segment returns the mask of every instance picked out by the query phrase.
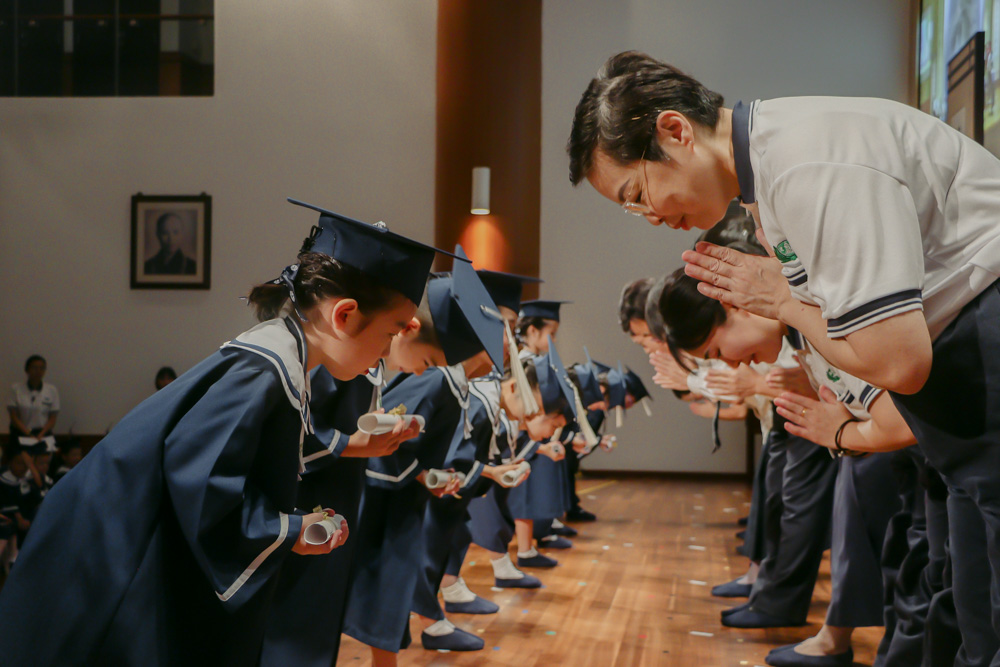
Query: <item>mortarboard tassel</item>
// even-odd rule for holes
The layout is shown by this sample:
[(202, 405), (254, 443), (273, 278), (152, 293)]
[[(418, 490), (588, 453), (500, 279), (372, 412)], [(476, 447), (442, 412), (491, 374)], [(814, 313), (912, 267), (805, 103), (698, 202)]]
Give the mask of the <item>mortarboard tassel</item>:
[(508, 323), (505, 319), (506, 338), (510, 353), (510, 360), (512, 375), (515, 381), (515, 385), (521, 398), (525, 415), (535, 415), (541, 410), (534, 397), (534, 394), (528, 381), (516, 347), (515, 339)]

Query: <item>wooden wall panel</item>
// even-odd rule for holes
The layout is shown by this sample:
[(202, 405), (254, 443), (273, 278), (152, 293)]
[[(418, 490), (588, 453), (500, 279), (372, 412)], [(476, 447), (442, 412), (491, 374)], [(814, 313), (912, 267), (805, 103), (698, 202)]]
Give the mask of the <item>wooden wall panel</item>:
[[(539, 266), (541, 99), (541, 0), (439, 0), (438, 25), (435, 224), (435, 242), (442, 248), (449, 249), (460, 242), (478, 267), (538, 276)], [(490, 215), (480, 216), (470, 214), (472, 167), (487, 166), (491, 169)], [(529, 298), (538, 292), (532, 288)]]

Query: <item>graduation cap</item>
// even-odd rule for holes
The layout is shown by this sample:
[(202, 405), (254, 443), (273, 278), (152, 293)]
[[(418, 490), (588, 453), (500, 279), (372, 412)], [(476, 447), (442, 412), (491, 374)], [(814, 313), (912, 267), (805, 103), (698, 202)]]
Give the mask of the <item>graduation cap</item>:
[(528, 284), (544, 282), (538, 278), (508, 273), (485, 270), (478, 270), (477, 273), (496, 305), (509, 308), (516, 313), (520, 310), (523, 285)]
[(439, 342), (449, 365), (459, 364), (485, 349), (495, 366), (503, 367), (504, 320), (472, 266), (461, 246), (456, 246), (456, 261), (451, 274), (434, 277), (427, 283), (428, 304)]
[(642, 400), (650, 395), (644, 384), (638, 375), (628, 367), (625, 367), (624, 379), (628, 393), (632, 395), (637, 402)]
[(463, 264), (470, 261), (465, 257), (459, 258), (453, 254), (424, 244), (388, 230), (384, 223), (370, 224), (288, 197), (290, 203), (320, 212), (319, 221), (303, 244), (301, 252), (315, 252), (324, 254), (337, 261), (360, 270), (375, 281), (402, 294), (413, 303), (419, 305), (435, 253), (461, 259)]
[(560, 321), (559, 312), (560, 306), (564, 304), (569, 304), (573, 301), (561, 301), (535, 300), (531, 301), (521, 302), (520, 317), (538, 317), (558, 322)]
[(588, 363), (577, 363), (573, 367), (579, 381), (580, 387), (581, 398), (585, 405), (591, 405), (603, 401), (604, 399), (596, 372), (596, 368), (592, 365)]
[(617, 369), (595, 362), (598, 368), (603, 368), (602, 372), (607, 372), (608, 388), (608, 404), (609, 409), (624, 408), (626, 400), (627, 390), (625, 379), (625, 374), (621, 367), (620, 363)]
[(626, 366), (624, 378), (628, 394), (632, 395), (636, 402), (642, 406), (647, 416), (652, 417), (652, 411), (649, 404), (652, 398), (641, 379), (636, 373)]
[(564, 415), (568, 424), (576, 420), (575, 395), (573, 389), (570, 385), (566, 370), (549, 335), (549, 351), (544, 355), (537, 356), (532, 358), (535, 365), (538, 382), (543, 401), (543, 409), (547, 414), (559, 412)]

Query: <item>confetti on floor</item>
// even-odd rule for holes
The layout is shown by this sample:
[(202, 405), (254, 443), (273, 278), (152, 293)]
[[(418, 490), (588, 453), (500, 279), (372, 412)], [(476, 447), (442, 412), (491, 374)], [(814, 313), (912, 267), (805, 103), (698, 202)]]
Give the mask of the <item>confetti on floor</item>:
[(693, 585), (702, 586), (706, 586), (708, 582), (697, 580), (692, 580), (694, 579), (690, 580), (689, 579), (689, 583)]
[(624, 543), (624, 546), (630, 548), (634, 546), (634, 544), (630, 542), (626, 543)]
[(587, 495), (587, 497), (588, 499), (595, 500), (597, 499), (597, 496), (592, 494)]
[(698, 545), (690, 544), (692, 545), (688, 545), (689, 550), (702, 551), (706, 551), (706, 547)]
[(601, 548), (604, 550), (609, 550), (610, 548), (610, 546), (609, 545), (605, 545)]
[(578, 585), (582, 587), (587, 585), (587, 582), (581, 581)]
[(504, 589), (497, 587), (493, 586), (495, 587), (491, 587), (491, 590), (494, 592), (502, 592)]
[(690, 631), (691, 636), (708, 637), (712, 637), (715, 635), (712, 633), (697, 631)]
[(546, 631), (546, 635), (552, 636), (556, 636), (554, 635), (558, 634), (554, 631), (553, 631), (549, 630), (551, 631)]
[(704, 507), (700, 505), (697, 505), (693, 507), (693, 510), (697, 511), (701, 511), (704, 510)]
[(723, 509), (724, 514), (725, 513), (734, 513), (737, 511), (735, 507), (728, 507)]

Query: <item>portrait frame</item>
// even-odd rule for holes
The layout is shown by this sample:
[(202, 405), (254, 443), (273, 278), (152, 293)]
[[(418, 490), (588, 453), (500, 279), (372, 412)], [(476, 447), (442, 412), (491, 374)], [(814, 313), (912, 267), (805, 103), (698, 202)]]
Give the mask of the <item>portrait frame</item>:
[(211, 267), (211, 196), (203, 192), (198, 195), (145, 195), (141, 192), (131, 196), (130, 289), (210, 289)]

